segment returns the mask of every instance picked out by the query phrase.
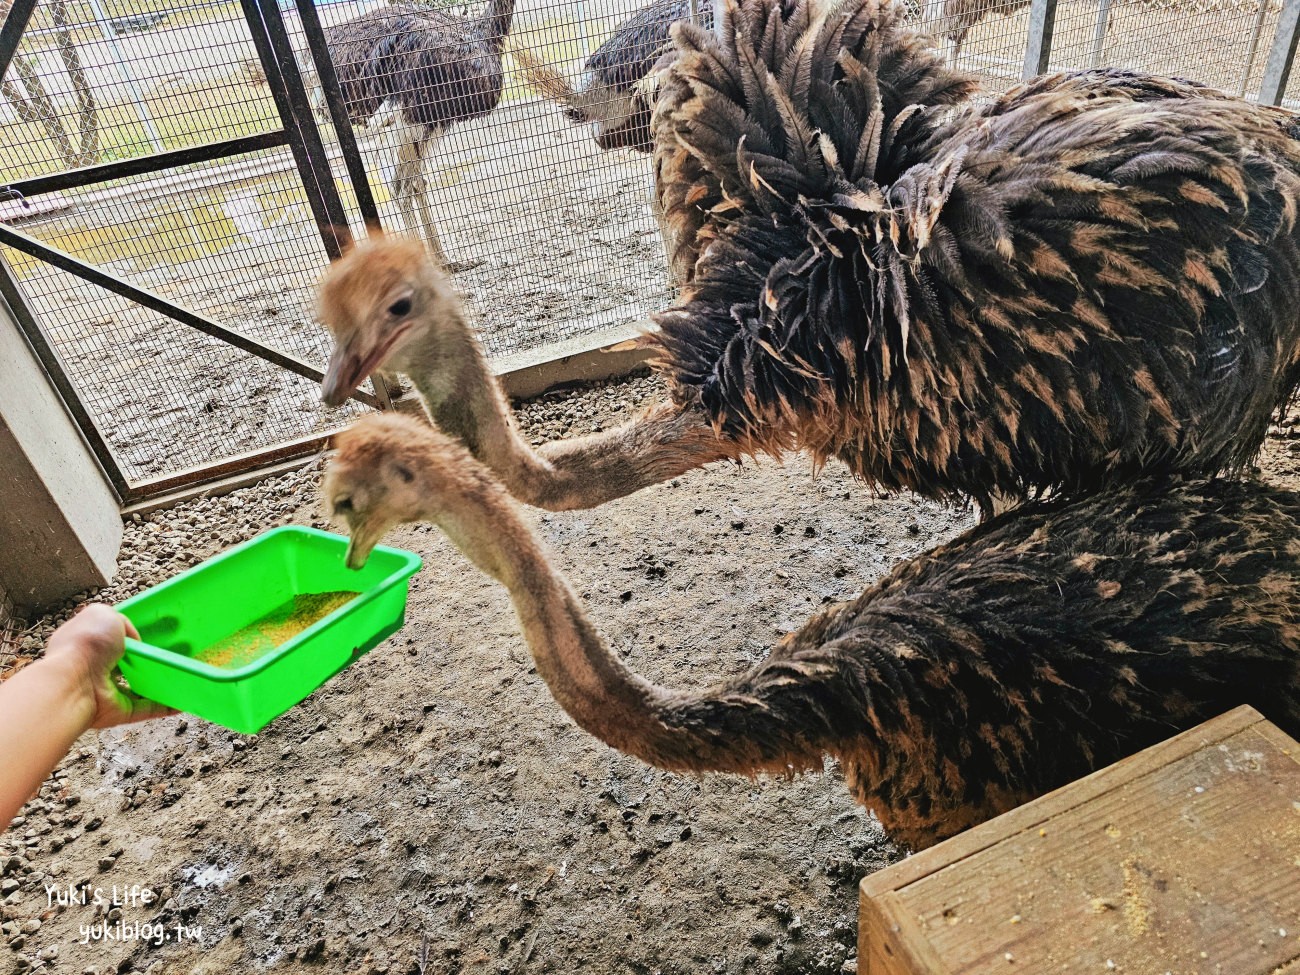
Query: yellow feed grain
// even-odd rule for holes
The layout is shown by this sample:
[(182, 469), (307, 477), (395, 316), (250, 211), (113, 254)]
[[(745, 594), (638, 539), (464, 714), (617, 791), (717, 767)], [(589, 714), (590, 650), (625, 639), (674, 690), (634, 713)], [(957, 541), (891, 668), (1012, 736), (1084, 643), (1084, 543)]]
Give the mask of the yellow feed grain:
[(313, 594), (299, 594), (218, 642), (194, 654), (195, 659), (223, 669), (237, 669), (254, 661), (287, 642), (324, 617), (359, 594), (348, 590)]

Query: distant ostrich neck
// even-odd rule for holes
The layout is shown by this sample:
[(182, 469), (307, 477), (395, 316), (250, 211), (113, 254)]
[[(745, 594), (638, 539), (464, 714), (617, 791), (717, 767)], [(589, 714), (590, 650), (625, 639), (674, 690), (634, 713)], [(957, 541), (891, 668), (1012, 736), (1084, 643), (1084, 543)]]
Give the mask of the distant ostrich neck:
[(454, 299), (448, 297), (431, 308), (421, 344), (395, 367), (411, 376), (439, 428), (461, 440), (523, 502), (552, 510), (588, 508), (666, 480), (713, 461), (734, 457), (734, 449), (719, 439), (703, 417), (662, 404), (629, 424), (594, 435), (547, 444), (537, 453), (521, 436), (507, 402), (481, 348)]

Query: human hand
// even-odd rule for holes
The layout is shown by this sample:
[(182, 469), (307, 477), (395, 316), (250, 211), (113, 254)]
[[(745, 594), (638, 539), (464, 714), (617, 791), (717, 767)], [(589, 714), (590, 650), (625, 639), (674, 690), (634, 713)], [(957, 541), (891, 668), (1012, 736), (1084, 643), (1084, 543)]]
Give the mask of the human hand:
[(61, 668), (69, 679), (73, 694), (73, 706), (85, 709), (85, 728), (104, 728), (174, 714), (175, 710), (145, 699), (122, 688), (114, 678), (114, 669), (124, 650), (124, 639), (127, 635), (139, 639), (139, 634), (129, 620), (106, 605), (94, 604), (82, 609), (78, 614), (58, 628), (50, 638), (42, 664), (52, 668)]

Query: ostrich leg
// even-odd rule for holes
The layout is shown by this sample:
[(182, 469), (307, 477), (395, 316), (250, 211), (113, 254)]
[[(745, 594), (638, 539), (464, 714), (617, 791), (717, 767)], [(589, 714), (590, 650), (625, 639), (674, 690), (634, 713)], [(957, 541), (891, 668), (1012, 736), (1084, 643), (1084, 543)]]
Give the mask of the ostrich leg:
[(403, 124), (397, 128), (397, 163), (392, 182), (392, 191), (399, 208), (406, 233), (412, 235), (417, 234), (416, 219), (417, 212), (423, 237), (435, 261), (444, 269), (450, 269), (450, 264), (442, 247), (428, 200), (425, 173), (425, 159), (435, 149), (441, 134), (435, 129)]

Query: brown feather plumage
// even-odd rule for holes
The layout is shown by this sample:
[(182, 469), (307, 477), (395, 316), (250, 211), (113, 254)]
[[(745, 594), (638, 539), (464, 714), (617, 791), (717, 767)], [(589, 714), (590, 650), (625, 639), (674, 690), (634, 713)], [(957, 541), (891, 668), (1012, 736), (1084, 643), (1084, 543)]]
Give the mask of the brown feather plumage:
[(1052, 75), (1021, 86), (985, 104), (945, 107), (970, 92), (966, 78), (944, 70), (921, 38), (901, 27), (891, 6), (856, 0), (828, 15), (782, 13), (761, 0), (741, 0), (717, 37), (683, 24), (675, 28), (675, 60), (662, 74), (653, 125), (658, 190), (686, 286), (682, 301), (659, 316), (659, 362), (682, 406), (701, 409), (726, 437), (755, 452), (804, 447), (820, 458), (838, 456), (874, 484), (941, 497), (1027, 496), (1046, 489), (1093, 490), (1147, 470), (1208, 474), (1242, 469), (1258, 450), (1272, 412), (1288, 401), (1300, 380), (1300, 236), (1295, 217), (1300, 185), (1300, 144), (1292, 117), (1191, 83), (1116, 71)]
[(826, 754), (839, 758), (850, 787), (899, 841), (924, 847), (1244, 702), (1295, 735), (1300, 725), (1300, 495), (1244, 481), (1146, 481), (1084, 500), (1038, 502), (1005, 514), (902, 566), (857, 599), (824, 608), (748, 673), (704, 690), (666, 689), (639, 679), (605, 644), (502, 487), (460, 444), (413, 418), (370, 416), (342, 434), (323, 490), (364, 553), (398, 521), (433, 520), (478, 566), (508, 586), (542, 678), (577, 724), (613, 746), (666, 769), (757, 774), (821, 769)]

